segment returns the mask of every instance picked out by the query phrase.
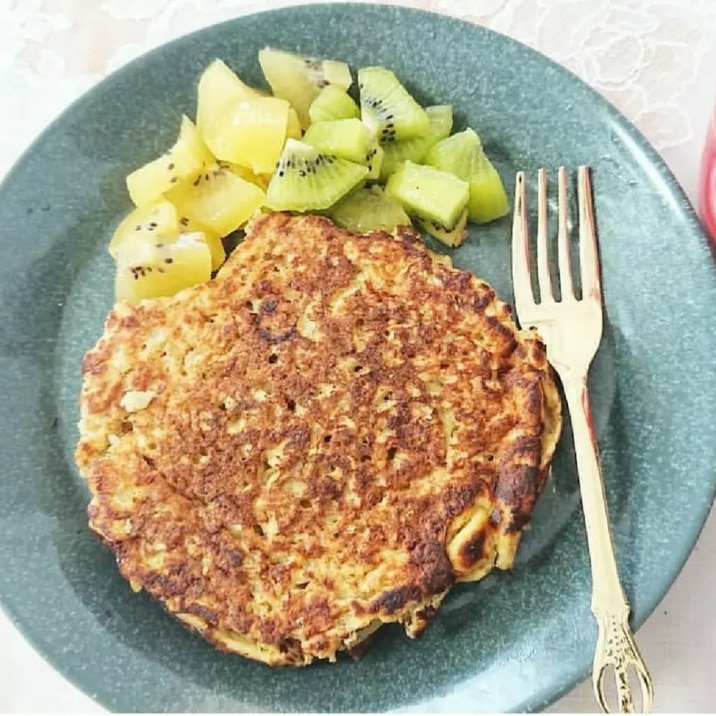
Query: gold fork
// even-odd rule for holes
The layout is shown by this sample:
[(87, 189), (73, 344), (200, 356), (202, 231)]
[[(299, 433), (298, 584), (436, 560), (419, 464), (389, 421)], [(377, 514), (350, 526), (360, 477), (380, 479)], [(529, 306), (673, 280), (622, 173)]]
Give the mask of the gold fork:
[(524, 172), (518, 172), (516, 180), (512, 245), (512, 268), (516, 311), (521, 326), (537, 328), (546, 346), (548, 359), (561, 379), (572, 424), (592, 575), (592, 611), (598, 623), (599, 633), (593, 664), (592, 679), (595, 696), (603, 711), (610, 711), (605, 689), (605, 679), (610, 667), (614, 670), (619, 712), (634, 712), (635, 708), (629, 677), (630, 666), (635, 670), (642, 692), (642, 711), (651, 712), (653, 700), (652, 680), (636, 645), (629, 623), (630, 608), (620, 583), (611, 536), (596, 436), (591, 413), (587, 384), (588, 370), (602, 337), (602, 301), (598, 253), (589, 169), (581, 166), (578, 171), (579, 243), (582, 297), (576, 298), (571, 271), (567, 219), (567, 170), (562, 166), (558, 173), (558, 269), (561, 300), (555, 300), (550, 275), (548, 248), (547, 175), (544, 169), (538, 170), (537, 275), (540, 300), (536, 302), (531, 285), (528, 225)]

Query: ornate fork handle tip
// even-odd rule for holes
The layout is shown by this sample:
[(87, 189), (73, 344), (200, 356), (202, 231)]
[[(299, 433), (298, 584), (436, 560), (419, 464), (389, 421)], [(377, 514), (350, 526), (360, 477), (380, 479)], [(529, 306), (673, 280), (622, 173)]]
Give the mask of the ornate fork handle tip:
[(593, 685), (596, 698), (603, 712), (612, 713), (605, 690), (605, 679), (612, 668), (615, 679), (619, 713), (635, 713), (635, 706), (630, 685), (630, 666), (634, 670), (641, 689), (641, 712), (651, 712), (653, 705), (653, 687), (652, 680), (634, 640), (628, 621), (628, 611), (621, 614), (595, 614), (598, 622), (599, 636), (593, 664)]

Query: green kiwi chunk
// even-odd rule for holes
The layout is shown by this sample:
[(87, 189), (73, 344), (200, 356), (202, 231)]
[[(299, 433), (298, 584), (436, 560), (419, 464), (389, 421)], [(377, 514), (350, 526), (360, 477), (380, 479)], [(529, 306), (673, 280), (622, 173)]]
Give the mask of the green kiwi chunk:
[(395, 172), (400, 164), (407, 160), (419, 163), (434, 144), (449, 136), (452, 129), (453, 121), (453, 111), (451, 105), (438, 105), (425, 108), (429, 121), (428, 131), (422, 136), (400, 141), (387, 142), (383, 146), (385, 154), (381, 168), (380, 179), (385, 180), (391, 174)]
[(509, 213), (509, 201), (501, 177), (485, 153), (480, 138), (474, 130), (469, 128), (461, 132), (457, 133), (438, 142), (428, 151), (424, 159), (425, 163), (438, 169), (449, 172), (469, 183), (470, 189), (470, 197), (468, 203), (468, 221), (480, 224), (490, 222)]
[(433, 167), (416, 164), (408, 160), (404, 162), (388, 180), (386, 187), (386, 193), (401, 204), (409, 214), (434, 222), (449, 229), (455, 227), (467, 205), (469, 197), (469, 184), (450, 173), (439, 170)]
[(374, 180), (379, 177), (383, 158), (383, 151), (375, 138), (359, 119), (353, 118), (348, 119), (319, 122), (310, 126), (303, 138), (304, 142), (317, 148), (322, 152), (365, 165), (368, 169), (367, 180)]
[(278, 211), (284, 210), (300, 212), (325, 210), (330, 207), (356, 187), (366, 177), (368, 170), (366, 166), (322, 152), (316, 148), (304, 142), (289, 138), (267, 189), (265, 205), (270, 209)]
[(375, 134), (381, 144), (386, 142), (424, 135), (429, 130), (429, 120), (425, 111), (410, 94), (392, 71), (382, 67), (376, 66), (363, 68), (358, 71), (361, 117), (366, 126)]
[(362, 188), (353, 192), (334, 206), (329, 212), (330, 218), (338, 225), (350, 231), (358, 233), (365, 233), (378, 230), (391, 232), (398, 226), (411, 226), (411, 221), (407, 214), (400, 204), (386, 195), (381, 187), (374, 185), (369, 188)]
[(359, 107), (349, 94), (345, 90), (333, 85), (328, 85), (322, 89), (316, 98), (309, 107), (308, 112), (311, 123), (333, 120), (356, 118), (360, 117)]
[(468, 211), (466, 208), (462, 213), (456, 224), (451, 228), (445, 226), (437, 222), (419, 218), (416, 220), (418, 225), (421, 229), (449, 247), (458, 247), (465, 241), (468, 235), (467, 227)]
[(359, 163), (366, 164), (368, 155), (377, 144), (375, 138), (359, 119), (354, 118), (350, 119), (334, 120), (312, 124), (305, 133), (302, 141), (325, 153), (332, 154), (345, 159)]

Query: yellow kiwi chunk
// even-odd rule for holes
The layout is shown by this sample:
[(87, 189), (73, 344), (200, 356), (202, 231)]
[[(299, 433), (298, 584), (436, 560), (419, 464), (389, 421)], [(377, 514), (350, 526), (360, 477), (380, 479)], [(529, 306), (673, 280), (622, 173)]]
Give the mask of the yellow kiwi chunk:
[(211, 254), (204, 237), (199, 233), (185, 233), (176, 240), (168, 243), (153, 240), (145, 234), (132, 237), (124, 241), (118, 252), (115, 280), (115, 294), (117, 301), (126, 301), (136, 303), (144, 299), (171, 296), (186, 288), (207, 281), (211, 276)]
[(115, 231), (109, 246), (109, 253), (116, 261), (123, 243), (136, 241), (138, 237), (145, 237), (149, 242), (169, 244), (175, 241), (184, 233), (200, 233), (209, 248), (212, 259), (212, 271), (216, 270), (225, 262), (226, 254), (222, 239), (217, 233), (186, 217), (180, 217), (174, 205), (166, 200), (161, 200), (145, 207), (137, 208), (128, 214)]
[(301, 139), (302, 135), (302, 128), (300, 120), (296, 111), (293, 107), (289, 107), (286, 138)]
[(178, 237), (180, 231), (179, 220), (175, 207), (168, 201), (161, 199), (145, 206), (136, 208), (127, 215), (118, 226), (113, 235), (108, 248), (110, 254), (116, 261), (119, 248), (128, 236), (133, 236), (139, 234), (145, 234), (156, 241), (170, 241)]
[(177, 186), (167, 193), (167, 197), (176, 207), (182, 217), (187, 217), (223, 237), (241, 227), (264, 202), (265, 194), (261, 188), (243, 178), (227, 167), (214, 164), (192, 180), (187, 181)]
[[(264, 95), (246, 84), (221, 61), (217, 60), (210, 65), (201, 76), (198, 87), (197, 126), (204, 141), (216, 158), (248, 167), (255, 173), (271, 173), (281, 153), (289, 128), (291, 106), (286, 100)], [(291, 131), (296, 132), (295, 117), (292, 122)]]
[(188, 117), (183, 116), (178, 137), (175, 143), (166, 153), (144, 165), (127, 176), (126, 183), (131, 199), (136, 206), (142, 207), (152, 203), (173, 186), (185, 179), (194, 176), (204, 166), (213, 162), (213, 157), (197, 131), (195, 126)]
[(226, 259), (226, 251), (221, 236), (209, 228), (187, 217), (179, 217), (179, 224), (181, 233), (198, 233), (202, 235), (206, 244), (209, 248), (211, 256), (212, 272), (218, 270)]
[(264, 191), (266, 191), (272, 175), (272, 173), (257, 174), (247, 167), (234, 163), (222, 161), (218, 163), (220, 167), (228, 168), (231, 171), (247, 181), (252, 183), (259, 187)]

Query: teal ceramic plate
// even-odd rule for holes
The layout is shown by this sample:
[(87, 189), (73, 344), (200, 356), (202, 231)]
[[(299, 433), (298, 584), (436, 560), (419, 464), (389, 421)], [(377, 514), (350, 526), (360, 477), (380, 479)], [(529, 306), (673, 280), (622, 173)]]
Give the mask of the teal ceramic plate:
[[(211, 58), (222, 57), (250, 82), (261, 81), (255, 53), (264, 45), (344, 58), (355, 66), (378, 63), (392, 67), (422, 102), (450, 102), (456, 109), (457, 126), (474, 125), (511, 187), (515, 170), (587, 164), (593, 166), (608, 326), (591, 378), (619, 564), (638, 627), (666, 592), (692, 548), (711, 505), (716, 484), (716, 412), (707, 387), (716, 384), (716, 279), (708, 246), (690, 206), (655, 152), (615, 110), (570, 74), (538, 54), (497, 34), (456, 20), (403, 9), (364, 5), (321, 5), (250, 16), (187, 36), (142, 58), (105, 81), (65, 112), (37, 141), (8, 176), (0, 191), (0, 383), (3, 395), (0, 422), (0, 594), (4, 607), (39, 651), (65, 676), (110, 709), (125, 711), (449, 710), (460, 711), (541, 709), (587, 674), (597, 633), (589, 610), (589, 570), (573, 461), (566, 436), (514, 570), (453, 591), (424, 637), (415, 643), (389, 628), (362, 660), (299, 670), (275, 670), (218, 652), (184, 630), (145, 597), (134, 595), (118, 574), (110, 554), (86, 530), (86, 493), (73, 464), (81, 356), (99, 335), (112, 299), (112, 265), (105, 249), (113, 227), (128, 207), (123, 175), (170, 145), (181, 112), (194, 113), (195, 79)], [(473, 233), (454, 261), (486, 278), (510, 299), (508, 219)]]

